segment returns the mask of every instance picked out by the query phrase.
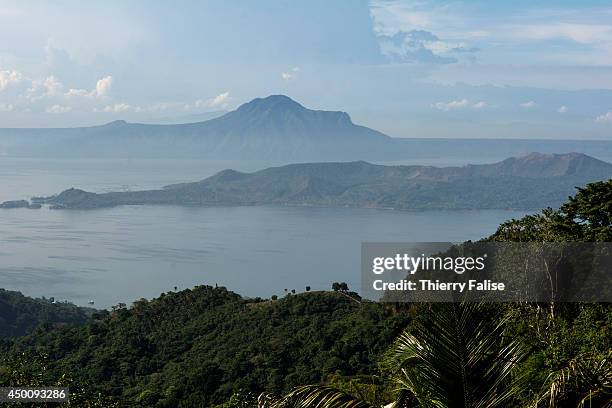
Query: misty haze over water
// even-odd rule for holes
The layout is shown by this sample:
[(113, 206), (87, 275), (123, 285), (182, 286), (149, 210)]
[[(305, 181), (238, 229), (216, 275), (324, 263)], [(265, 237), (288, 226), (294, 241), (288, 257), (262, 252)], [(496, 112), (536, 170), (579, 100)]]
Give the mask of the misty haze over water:
[[(83, 305), (93, 299), (96, 307), (107, 307), (120, 302), (130, 302), (137, 298), (158, 296), (160, 292), (202, 284), (219, 284), (249, 296), (282, 295), (285, 288), (301, 291), (307, 285), (315, 289), (328, 289), (331, 281), (343, 280), (357, 290), (359, 279), (360, 242), (365, 241), (459, 241), (479, 238), (494, 232), (499, 223), (507, 219), (522, 216), (524, 212), (496, 210), (470, 211), (429, 211), (407, 212), (361, 209), (274, 207), (214, 207), (130, 206), (90, 211), (71, 211), (14, 209), (2, 211), (0, 219), (0, 287), (21, 291), (28, 295), (64, 299)], [(0, 168), (3, 184), (0, 201), (56, 193), (68, 187), (76, 187), (98, 192), (155, 188), (168, 184), (202, 179), (226, 168), (252, 171), (278, 163), (193, 161), (189, 160), (51, 159), (23, 159), (1, 158)], [(419, 163), (443, 166), (462, 164), (455, 159), (438, 159)]]

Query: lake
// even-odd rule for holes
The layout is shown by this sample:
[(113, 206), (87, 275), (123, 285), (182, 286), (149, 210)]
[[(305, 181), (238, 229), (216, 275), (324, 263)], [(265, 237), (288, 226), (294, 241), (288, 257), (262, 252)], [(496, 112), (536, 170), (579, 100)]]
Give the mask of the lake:
[[(247, 296), (283, 295), (285, 290), (328, 289), (333, 281), (346, 281), (351, 288), (358, 289), (360, 282), (360, 246), (362, 241), (460, 241), (480, 238), (494, 232), (500, 222), (522, 216), (524, 212), (496, 210), (474, 211), (423, 211), (407, 212), (365, 209), (285, 207), (221, 207), (132, 206), (86, 211), (74, 211), (13, 209), (0, 211), (0, 287), (20, 291), (27, 295), (51, 297), (84, 305), (94, 299), (96, 307), (108, 307), (119, 302), (129, 303), (141, 297), (152, 298), (168, 290), (189, 288), (199, 284), (220, 285)], [(199, 180), (227, 167), (245, 171), (260, 169), (273, 163), (239, 163), (181, 160), (54, 160), (0, 158), (0, 201), (52, 194), (73, 186), (95, 192), (154, 188), (173, 183)]]

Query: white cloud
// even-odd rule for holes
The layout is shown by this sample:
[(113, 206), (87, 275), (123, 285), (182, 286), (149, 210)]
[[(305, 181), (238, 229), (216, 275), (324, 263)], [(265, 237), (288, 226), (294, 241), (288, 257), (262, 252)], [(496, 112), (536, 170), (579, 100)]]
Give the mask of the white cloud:
[(60, 94), (63, 88), (63, 84), (53, 76), (49, 76), (43, 79), (37, 79), (31, 80), (30, 87), (26, 90), (25, 95), (26, 99), (33, 101), (38, 101), (47, 98), (54, 97)]
[(286, 81), (289, 81), (295, 79), (297, 76), (298, 71), (299, 73), (299, 67), (293, 67), (292, 69), (286, 72), (282, 72), (281, 74), (281, 78)]
[(487, 103), (483, 101), (481, 101), (472, 105), (472, 107), (476, 109), (480, 109), (486, 107), (487, 105)]
[(15, 106), (12, 104), (8, 104), (2, 103), (4, 104), (0, 104), (0, 112), (11, 112), (15, 111)]
[(46, 112), (49, 113), (54, 113), (58, 114), (59, 113), (66, 113), (72, 111), (72, 107), (66, 106), (56, 104), (46, 108)]
[(93, 90), (89, 91), (85, 89), (70, 88), (65, 94), (66, 97), (78, 97), (99, 98), (103, 98), (109, 95), (110, 91), (113, 81), (113, 77), (109, 75), (101, 79), (97, 80), (95, 88)]
[(598, 116), (595, 120), (596, 122), (601, 123), (612, 123), (612, 111), (610, 111), (606, 113)]
[(392, 35), (378, 35), (380, 51), (382, 55), (393, 61), (400, 62), (418, 62), (442, 64), (454, 63), (458, 61), (456, 57), (451, 54), (456, 50), (462, 50), (459, 52), (473, 52), (478, 50), (469, 48), (462, 44), (458, 43), (453, 43), (442, 40), (431, 32), (423, 30), (411, 30), (407, 31), (399, 31)]
[(104, 108), (100, 110), (98, 109), (94, 109), (95, 112), (111, 112), (116, 113), (129, 111), (133, 111), (134, 109), (130, 104), (124, 103), (116, 103), (114, 104), (105, 106)]
[(484, 101), (480, 101), (475, 103), (471, 103), (468, 99), (462, 99), (460, 100), (455, 100), (447, 102), (438, 102), (431, 105), (433, 108), (444, 111), (447, 111), (467, 108), (480, 109), (484, 108), (489, 105)]
[(516, 26), (513, 31), (516, 37), (521, 38), (540, 40), (563, 39), (567, 39), (582, 44), (590, 44), (602, 42), (609, 42), (612, 37), (612, 25), (580, 24), (562, 23), (556, 24), (541, 24)]
[[(547, 65), (562, 62), (568, 65), (588, 65), (593, 66), (610, 65), (612, 56), (612, 33), (611, 8), (591, 5), (586, 2), (570, 6), (563, 4), (540, 7), (536, 5), (504, 7), (504, 13), (491, 13), (487, 7), (469, 2), (421, 0), (370, 0), (370, 15), (372, 19), (374, 32), (379, 39), (386, 40), (400, 32), (426, 31), (439, 37), (439, 41), (423, 45), (435, 55), (458, 59), (470, 63), (474, 61), (475, 54), (451, 52), (444, 52), (455, 44), (466, 44), (459, 47), (463, 50), (470, 50), (477, 46), (483, 50), (480, 60), (498, 64), (520, 65), (534, 63)], [(403, 51), (410, 58), (408, 62), (419, 61), (419, 57), (429, 57), (425, 62), (437, 62), (424, 53), (416, 54)], [(389, 46), (381, 44), (381, 53), (385, 54), (383, 47)], [(393, 60), (398, 60), (395, 54)]]
[(528, 109), (533, 108), (537, 106), (537, 103), (533, 101), (528, 101), (523, 103), (522, 103), (519, 105), (520, 107)]
[(563, 105), (558, 108), (558, 112), (561, 113), (566, 113), (568, 110), (567, 106)]
[[(94, 89), (90, 90), (73, 88), (64, 91), (65, 87), (63, 83), (53, 75), (37, 78), (29, 78), (16, 71), (0, 71), (0, 88), (3, 98), (2, 102), (7, 106), (12, 106), (14, 110), (34, 112), (63, 113), (78, 110), (88, 110), (100, 108), (98, 100), (107, 100), (112, 82), (112, 76), (107, 76), (98, 80)], [(11, 91), (7, 93), (8, 87), (16, 83), (20, 85), (10, 87)]]
[(113, 77), (109, 75), (101, 79), (97, 80), (95, 88), (93, 90), (89, 91), (85, 89), (71, 88), (64, 94), (65, 97), (70, 98), (95, 98), (102, 99), (109, 96), (110, 91), (113, 81)]
[(50, 96), (54, 96), (61, 92), (63, 86), (64, 85), (53, 76), (48, 76), (43, 82), (43, 86), (47, 95)]
[(7, 88), (10, 84), (14, 83), (18, 83), (23, 80), (23, 76), (20, 72), (13, 70), (4, 70), (0, 72), (0, 92)]
[(95, 96), (100, 97), (102, 97), (107, 96), (110, 90), (113, 81), (113, 77), (111, 76), (107, 76), (103, 78), (98, 80), (96, 84), (95, 92)]
[(90, 96), (91, 92), (84, 89), (77, 89), (71, 88), (66, 92), (65, 96), (70, 97), (83, 97)]
[(402, 63), (424, 63), (447, 64), (459, 62), (459, 60), (473, 61), (479, 49), (466, 42), (471, 40), (490, 36), (489, 32), (482, 29), (465, 31), (465, 25), (461, 17), (452, 12), (447, 5), (437, 5), (430, 1), (401, 1), (373, 0), (370, 4), (370, 14), (374, 23), (373, 30), (379, 42), (380, 53), (389, 60)]
[(464, 108), (469, 106), (469, 102), (466, 98), (461, 100), (457, 100), (446, 102), (438, 102), (432, 105), (432, 107), (433, 107), (440, 110), (446, 111)]
[[(0, 75), (0, 112), (11, 112), (15, 111), (26, 112), (60, 114), (70, 112), (96, 112), (119, 113), (124, 112), (141, 113), (147, 111), (154, 111), (161, 108), (154, 105), (147, 108), (130, 104), (124, 101), (116, 101), (112, 96), (113, 76), (109, 75), (100, 78), (95, 82), (95, 86), (89, 89), (66, 87), (53, 75), (36, 78), (28, 77), (15, 70), (1, 70)], [(214, 107), (225, 106), (230, 97), (228, 91), (206, 101), (207, 106)], [(168, 104), (168, 109), (172, 109), (179, 105), (182, 107), (186, 104), (177, 102)]]
[(400, 30), (407, 29), (430, 29), (433, 23), (432, 11), (428, 4), (424, 4), (424, 2), (404, 2), (372, 1), (370, 7), (370, 12), (371, 16), (374, 21), (374, 28), (377, 33), (385, 35), (391, 35)]
[[(199, 99), (194, 102), (193, 107), (198, 109), (205, 108), (220, 108), (224, 109), (228, 107), (228, 103), (231, 99), (231, 95), (229, 91), (226, 91), (212, 98), (205, 100)], [(192, 108), (191, 104), (186, 104), (183, 108), (187, 110)]]
[(209, 106), (212, 107), (221, 107), (226, 106), (230, 98), (230, 93), (231, 92), (227, 91), (220, 94), (209, 100)]

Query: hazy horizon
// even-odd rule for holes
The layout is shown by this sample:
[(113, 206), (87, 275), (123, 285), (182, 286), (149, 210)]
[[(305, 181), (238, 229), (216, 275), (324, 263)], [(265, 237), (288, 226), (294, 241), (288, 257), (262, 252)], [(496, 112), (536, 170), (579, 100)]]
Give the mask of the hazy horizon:
[(89, 126), (119, 120), (145, 122), (203, 114), (210, 111), (231, 110), (253, 98), (282, 93), (312, 109), (347, 111), (355, 122), (395, 137), (612, 139), (612, 6), (605, 1), (517, 2), (491, 5), (485, 2), (417, 1), (346, 1), (310, 3), (208, 1), (79, 3), (64, 1), (51, 4), (37, 1), (23, 2), (0, 0), (0, 33), (13, 40), (0, 47), (0, 127), (62, 127)]

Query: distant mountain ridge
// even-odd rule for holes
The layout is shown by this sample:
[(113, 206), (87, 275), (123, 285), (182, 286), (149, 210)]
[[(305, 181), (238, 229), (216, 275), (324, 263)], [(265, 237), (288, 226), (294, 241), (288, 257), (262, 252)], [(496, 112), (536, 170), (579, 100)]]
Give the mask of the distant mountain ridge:
[(144, 124), (155, 124), (168, 125), (201, 122), (216, 118), (222, 116), (228, 112), (225, 110), (218, 110), (216, 111), (202, 112), (200, 113), (183, 115), (169, 116), (156, 117), (143, 121)]
[[(4, 150), (14, 154), (50, 155), (85, 157), (185, 157), (219, 159), (278, 159), (287, 160), (305, 158), (324, 160), (332, 158), (361, 157), (367, 152), (383, 155), (393, 150), (393, 143), (390, 137), (369, 128), (353, 124), (349, 115), (345, 112), (310, 110), (284, 95), (273, 95), (265, 98), (257, 98), (224, 115), (202, 122), (164, 125), (130, 123), (120, 120), (99, 126), (67, 129), (0, 129), (0, 141), (4, 140)], [(28, 139), (35, 143), (22, 143)]]
[(339, 163), (308, 163), (269, 168), (251, 173), (243, 173), (232, 170), (225, 170), (198, 182), (170, 185), (158, 190), (96, 194), (76, 189), (70, 189), (43, 201), (58, 208), (73, 209), (85, 209), (125, 205), (158, 204), (208, 206), (239, 205), (280, 205), (348, 207), (403, 209), (534, 209), (557, 206), (575, 191), (575, 187), (584, 185), (590, 182), (612, 178), (612, 164), (581, 154), (573, 153), (549, 155), (534, 153), (523, 157), (507, 159), (498, 163), (458, 167), (402, 166), (377, 165), (362, 161)]
[(510, 158), (491, 166), (470, 166), (472, 167), (486, 170), (482, 174), (489, 172), (491, 176), (502, 175), (508, 175), (524, 177), (553, 177), (579, 175), (607, 174), (609, 168), (609, 164), (600, 160), (595, 159), (586, 155), (577, 153), (559, 154), (550, 154), (532, 153), (526, 156)]
[(393, 138), (375, 130), (355, 124), (346, 112), (314, 110), (305, 107), (285, 95), (274, 95), (263, 98), (257, 98), (230, 112), (215, 112), (179, 118), (168, 118), (160, 122), (134, 123), (118, 120), (99, 126), (67, 128), (0, 129), (0, 157), (107, 158), (173, 158), (264, 161), (274, 163), (369, 160), (380, 161), (419, 159), (456, 158), (467, 164), (466, 158), (483, 158), (498, 160), (504, 157), (522, 155), (535, 151), (547, 153), (576, 151), (608, 160), (612, 157), (612, 141), (565, 140), (453, 139), (453, 128), (449, 127), (449, 139), (421, 139), (418, 134), (408, 138)]

